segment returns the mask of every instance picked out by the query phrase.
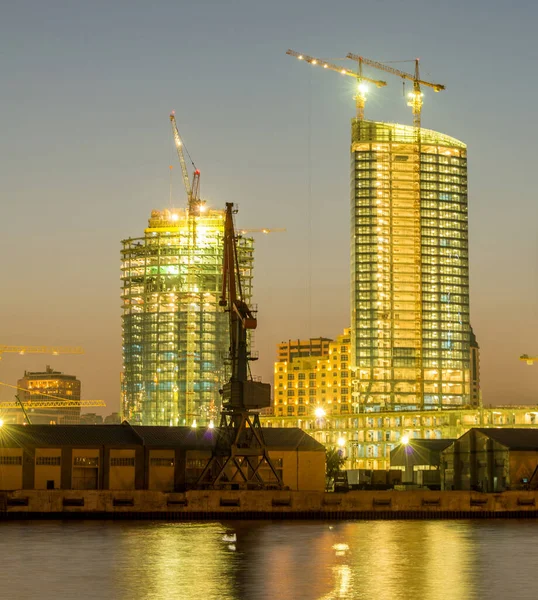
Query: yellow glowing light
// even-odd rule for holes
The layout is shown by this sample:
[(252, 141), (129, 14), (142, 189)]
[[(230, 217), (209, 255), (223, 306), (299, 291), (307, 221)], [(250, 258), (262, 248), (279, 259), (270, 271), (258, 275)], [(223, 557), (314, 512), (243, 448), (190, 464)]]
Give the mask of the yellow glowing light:
[(179, 218), (180, 217), (176, 214), (172, 214), (173, 215), (171, 217), (172, 221), (177, 221)]
[(321, 407), (316, 407), (314, 415), (315, 413), (316, 418), (323, 418), (326, 414), (325, 410)]
[(194, 430), (195, 429), (197, 428), (197, 424), (196, 419), (194, 419), (191, 426)]
[(209, 429), (213, 429), (214, 428), (214, 424), (213, 420), (210, 420), (209, 427), (208, 425)]
[(328, 65), (327, 64), (324, 64), (323, 68), (326, 68), (324, 69), (328, 68)]
[(345, 446), (346, 442), (345, 438), (341, 437), (339, 437), (337, 441), (338, 446), (341, 448), (343, 448)]
[(316, 65), (317, 64), (317, 60), (315, 59), (313, 59), (312, 62), (313, 65)]
[(302, 54), (301, 56), (300, 54), (297, 58), (300, 60), (304, 59), (303, 58)]
[(362, 83), (361, 82), (358, 86), (358, 91), (363, 94), (364, 94), (368, 91), (368, 87), (366, 84)]
[(3, 419), (0, 419), (0, 426), (1, 428), (4, 424), (4, 423)]
[(208, 208), (204, 205), (200, 205), (199, 210), (202, 213), (206, 211), (207, 209)]
[(409, 442), (409, 436), (407, 435), (403, 435), (401, 438), (401, 443), (405, 445), (407, 445)]
[(341, 74), (345, 75), (347, 72), (345, 69), (342, 69), (341, 72)]

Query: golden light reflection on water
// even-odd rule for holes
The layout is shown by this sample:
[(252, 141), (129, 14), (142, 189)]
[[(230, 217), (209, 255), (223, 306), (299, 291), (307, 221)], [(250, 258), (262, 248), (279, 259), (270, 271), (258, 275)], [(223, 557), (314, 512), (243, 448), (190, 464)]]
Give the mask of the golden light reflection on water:
[(538, 561), (538, 522), (393, 521), (324, 523), (316, 522), (255, 522), (201, 523), (87, 522), (0, 522), (2, 545), (10, 551), (3, 553), (3, 567), (0, 571), (0, 597), (66, 600), (192, 600), (421, 600), (538, 599), (538, 584), (534, 579), (535, 565)]

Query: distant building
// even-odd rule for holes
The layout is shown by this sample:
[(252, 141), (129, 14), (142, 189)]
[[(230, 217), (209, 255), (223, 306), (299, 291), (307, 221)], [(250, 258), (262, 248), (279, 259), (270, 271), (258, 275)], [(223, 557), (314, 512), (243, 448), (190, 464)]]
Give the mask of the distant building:
[[(80, 401), (81, 395), (81, 382), (73, 375), (69, 375), (53, 370), (48, 364), (44, 372), (35, 372), (25, 371), (23, 378), (18, 380), (17, 386), (25, 391), (19, 391), (19, 396), (24, 405), (32, 424), (79, 424), (81, 407), (63, 407), (57, 397), (69, 401)], [(21, 411), (17, 411), (17, 421), (23, 423), (24, 417)], [(41, 405), (50, 403), (50, 407), (37, 408), (33, 407), (38, 401)]]
[(290, 362), (296, 358), (311, 357), (318, 357), (327, 356), (329, 349), (329, 345), (333, 340), (329, 338), (318, 337), (320, 338), (311, 338), (307, 340), (290, 340), (278, 344), (277, 351), (277, 358), (278, 362)]
[[(335, 415), (348, 414), (351, 410), (351, 383), (349, 367), (349, 328), (334, 341), (327, 338), (315, 338), (310, 340), (284, 343), (278, 345), (277, 353), (279, 358), (274, 367), (274, 415), (279, 416), (295, 417), (299, 419), (311, 418), (322, 411), (329, 420)], [(282, 361), (283, 356), (288, 357)]]
[[(190, 215), (183, 209), (162, 210), (153, 210), (143, 236), (124, 240), (121, 253), (123, 351), (122, 404), (123, 417), (133, 424), (148, 425), (191, 425), (194, 421), (203, 426), (216, 418), (220, 408), (220, 390), (225, 380), (225, 362), (228, 345), (228, 316), (219, 305), (222, 282), (224, 210), (208, 210), (198, 215)], [(242, 297), (249, 304), (252, 293), (253, 261), (253, 238), (240, 234), (238, 244), (238, 259), (242, 277)]]
[(104, 418), (104, 424), (120, 424), (122, 421), (121, 414), (117, 412), (114, 412)]
[[(211, 457), (216, 438), (217, 429), (184, 427), (132, 426), (126, 423), (121, 425), (99, 425), (87, 426), (3, 425), (0, 435), (0, 490), (41, 489), (89, 490), (93, 489), (182, 491), (194, 487), (207, 462)], [(264, 436), (273, 464), (287, 487), (292, 490), (310, 490), (323, 491), (325, 487), (325, 448), (300, 429), (264, 429)], [(262, 466), (264, 480), (269, 481), (272, 474), (268, 466)], [(239, 485), (230, 482), (228, 487)]]
[(480, 349), (476, 337), (472, 328), (471, 329), (470, 352), (471, 359), (470, 366), (471, 396), (471, 406), (479, 406), (481, 403), (480, 372)]
[(80, 424), (87, 425), (98, 425), (103, 424), (103, 416), (95, 413), (82, 413), (80, 419)]

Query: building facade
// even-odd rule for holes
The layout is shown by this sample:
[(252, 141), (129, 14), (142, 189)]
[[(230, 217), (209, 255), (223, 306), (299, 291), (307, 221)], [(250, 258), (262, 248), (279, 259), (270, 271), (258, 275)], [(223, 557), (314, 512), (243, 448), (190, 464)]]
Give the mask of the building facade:
[[(134, 424), (165, 425), (205, 424), (216, 418), (220, 404), (219, 390), (225, 378), (225, 350), (228, 346), (228, 316), (218, 304), (222, 285), (224, 210), (205, 210), (196, 217), (181, 209), (153, 211), (143, 237), (125, 239), (121, 253), (122, 262), (123, 342), (122, 405), (123, 417)], [(252, 295), (253, 238), (240, 236), (238, 244), (243, 296), (248, 304)]]
[[(47, 365), (45, 371), (39, 372), (25, 371), (24, 377), (18, 380), (17, 385), (20, 389), (19, 396), (32, 423), (37, 424), (78, 424), (80, 420), (81, 406), (72, 407), (61, 405), (61, 399), (68, 401), (81, 401), (81, 382), (75, 376), (56, 371)], [(4, 422), (25, 423), (26, 419), (22, 410), (9, 410), (3, 417)], [(34, 408), (32, 404), (37, 402), (41, 405), (51, 403), (50, 407)]]
[(403, 125), (354, 120), (352, 127), (351, 163), (351, 362), (359, 382), (360, 403), (381, 411), (404, 409), (421, 410), (470, 405), (471, 400), (470, 377), (470, 340), (467, 213), (467, 152), (465, 143), (437, 132)]
[[(124, 422), (120, 425), (82, 425), (78, 426), (6, 425), (0, 427), (0, 490), (62, 489), (67, 490), (158, 490), (164, 492), (183, 491), (194, 488), (206, 464), (211, 458), (218, 430), (209, 428), (132, 426)], [(325, 486), (325, 448), (300, 429), (273, 429), (265, 433), (265, 440), (275, 467), (288, 489), (324, 491)], [(229, 480), (229, 488), (234, 489), (238, 483)], [(265, 481), (270, 481), (270, 473), (264, 472)]]
[[(335, 341), (322, 338), (301, 342), (301, 348), (317, 348), (316, 353), (300, 355), (292, 355), (291, 360), (279, 360), (274, 366), (274, 415), (279, 416), (295, 417), (300, 421), (316, 415), (327, 415), (330, 419), (332, 415), (348, 414), (351, 409), (351, 373), (349, 367), (350, 334), (347, 328)], [(279, 358), (283, 355), (282, 348), (283, 344), (279, 344), (277, 349)]]

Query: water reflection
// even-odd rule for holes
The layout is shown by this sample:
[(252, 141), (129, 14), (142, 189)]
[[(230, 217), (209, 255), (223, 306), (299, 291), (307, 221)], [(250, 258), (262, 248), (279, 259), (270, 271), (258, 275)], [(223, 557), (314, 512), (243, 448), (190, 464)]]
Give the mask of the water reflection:
[(516, 598), (525, 600), (538, 597), (538, 584), (534, 583), (533, 570), (538, 558), (538, 523), (532, 521), (520, 522), (381, 521), (332, 523), (308, 522), (163, 523), (131, 522), (56, 522), (0, 523), (2, 545), (1, 596), (13, 600), (31, 598), (62, 600), (166, 600), (170, 599), (239, 600), (288, 599), (292, 600), (405, 599), (451, 600)]

